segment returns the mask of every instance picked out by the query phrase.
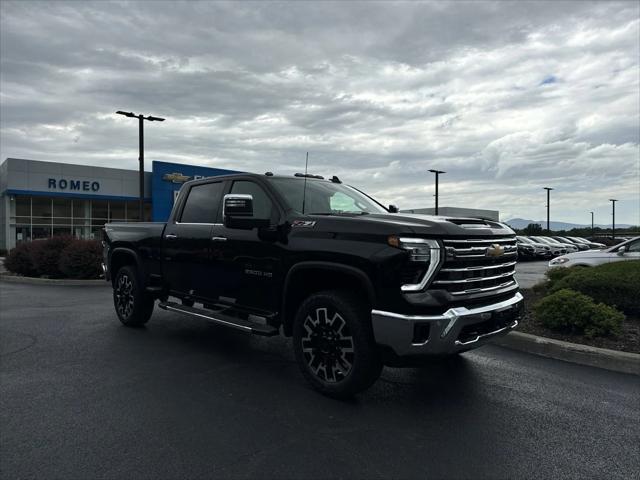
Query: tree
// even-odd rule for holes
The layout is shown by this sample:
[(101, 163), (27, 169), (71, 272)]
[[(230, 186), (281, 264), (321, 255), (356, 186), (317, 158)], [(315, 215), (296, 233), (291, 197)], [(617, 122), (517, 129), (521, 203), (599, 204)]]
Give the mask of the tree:
[(523, 229), (523, 234), (526, 235), (540, 235), (542, 232), (542, 228), (540, 224), (534, 223), (529, 223), (525, 229)]

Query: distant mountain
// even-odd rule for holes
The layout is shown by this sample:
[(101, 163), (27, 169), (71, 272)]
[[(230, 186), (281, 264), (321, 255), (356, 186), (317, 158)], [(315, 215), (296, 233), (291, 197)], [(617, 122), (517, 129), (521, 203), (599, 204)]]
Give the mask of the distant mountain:
[[(526, 228), (530, 223), (536, 223), (542, 226), (542, 228), (546, 229), (546, 220), (540, 220), (536, 221), (527, 219), (515, 218), (506, 221), (506, 223), (513, 228), (518, 229)], [(570, 230), (574, 228), (589, 228), (591, 225), (551, 221), (550, 224), (550, 228), (555, 231), (560, 230)], [(611, 224), (595, 224), (595, 226), (606, 229), (611, 227)], [(632, 226), (627, 224), (616, 224), (616, 228), (628, 228)]]

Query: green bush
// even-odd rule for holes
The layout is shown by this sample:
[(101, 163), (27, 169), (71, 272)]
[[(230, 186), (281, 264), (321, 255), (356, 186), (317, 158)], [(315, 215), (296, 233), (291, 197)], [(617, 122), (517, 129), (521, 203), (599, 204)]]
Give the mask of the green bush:
[(29, 276), (33, 276), (37, 274), (32, 259), (32, 242), (24, 242), (19, 244), (10, 251), (4, 261), (4, 266), (9, 271), (20, 275)]
[(534, 312), (536, 317), (542, 324), (551, 329), (573, 333), (582, 333), (588, 337), (612, 335), (618, 335), (621, 331), (622, 323), (625, 317), (622, 313), (613, 308), (602, 303), (596, 303), (588, 296), (570, 289), (561, 289), (549, 295), (534, 305)]
[(101, 264), (102, 260), (102, 249), (100, 243), (95, 240), (76, 240), (72, 242), (61, 252), (59, 260), (59, 269), (67, 278), (86, 279), (99, 278), (102, 272)]
[(32, 242), (32, 259), (34, 266), (37, 275), (53, 278), (60, 278), (64, 276), (59, 267), (59, 261), (61, 252), (74, 240), (69, 236), (56, 236), (44, 240), (40, 240)]
[(545, 275), (547, 279), (546, 287), (549, 289), (553, 287), (556, 283), (572, 273), (578, 269), (583, 267), (572, 267), (568, 268), (558, 267), (550, 268), (546, 271)]
[[(607, 304), (629, 314), (635, 314), (640, 313), (640, 261), (619, 261), (591, 268), (569, 269), (571, 273), (555, 281), (549, 289), (551, 293), (564, 289), (571, 289), (582, 293), (591, 297), (595, 302)], [(551, 270), (563, 270), (559, 268)]]

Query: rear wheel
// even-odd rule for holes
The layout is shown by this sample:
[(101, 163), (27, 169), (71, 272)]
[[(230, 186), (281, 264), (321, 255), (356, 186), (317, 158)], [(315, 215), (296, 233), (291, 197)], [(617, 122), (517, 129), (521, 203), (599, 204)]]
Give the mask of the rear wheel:
[(152, 314), (154, 306), (154, 299), (143, 291), (144, 289), (134, 268), (130, 266), (124, 266), (117, 272), (114, 283), (113, 294), (114, 306), (119, 319), (125, 326), (140, 326), (145, 324), (150, 318)]
[(315, 389), (326, 395), (337, 398), (349, 397), (370, 387), (379, 378), (382, 368), (382, 364), (372, 332), (369, 311), (357, 297), (338, 291), (328, 291), (315, 294), (306, 299), (299, 308), (294, 321), (293, 332), (294, 349), (297, 361), (303, 374)]

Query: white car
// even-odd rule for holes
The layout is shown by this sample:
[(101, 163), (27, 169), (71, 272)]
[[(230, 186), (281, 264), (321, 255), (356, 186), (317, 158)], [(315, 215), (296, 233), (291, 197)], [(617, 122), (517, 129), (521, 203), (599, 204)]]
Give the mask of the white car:
[(613, 262), (635, 260), (640, 260), (640, 236), (632, 239), (604, 250), (591, 250), (572, 253), (560, 256), (548, 262), (550, 267), (560, 267), (587, 266), (591, 267)]

